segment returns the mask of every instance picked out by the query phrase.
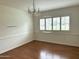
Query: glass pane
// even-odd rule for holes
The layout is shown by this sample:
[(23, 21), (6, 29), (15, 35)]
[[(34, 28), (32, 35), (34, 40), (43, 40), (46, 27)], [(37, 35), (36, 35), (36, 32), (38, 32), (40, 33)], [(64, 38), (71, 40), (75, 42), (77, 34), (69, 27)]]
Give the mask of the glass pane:
[(45, 19), (40, 19), (40, 30), (45, 30)]
[(61, 17), (61, 30), (69, 30), (69, 25), (70, 17), (68, 16), (64, 16), (66, 17)]
[(60, 17), (56, 17), (54, 18), (53, 19), (53, 30), (60, 30)]
[(46, 18), (46, 30), (52, 30), (52, 18)]

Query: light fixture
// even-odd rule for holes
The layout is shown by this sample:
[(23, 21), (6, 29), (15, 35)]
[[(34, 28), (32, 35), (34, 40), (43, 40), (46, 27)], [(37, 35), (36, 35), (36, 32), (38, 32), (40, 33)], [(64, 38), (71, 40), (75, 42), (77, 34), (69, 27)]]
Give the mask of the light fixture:
[(39, 12), (39, 7), (37, 10), (36, 7), (35, 0), (33, 0), (33, 2), (32, 9), (28, 8), (28, 13), (32, 14), (30, 15), (34, 15), (38, 16), (40, 11)]

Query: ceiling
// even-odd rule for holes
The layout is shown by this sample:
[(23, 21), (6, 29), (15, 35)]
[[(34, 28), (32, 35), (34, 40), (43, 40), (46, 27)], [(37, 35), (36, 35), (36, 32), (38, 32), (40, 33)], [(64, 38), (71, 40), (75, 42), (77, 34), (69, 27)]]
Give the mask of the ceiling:
[[(36, 8), (38, 8), (42, 11), (54, 9), (59, 8), (66, 7), (70, 6), (77, 5), (79, 4), (79, 0), (35, 0)], [(9, 6), (15, 8), (17, 8), (23, 10), (27, 10), (27, 9), (32, 7), (32, 0), (0, 0), (0, 4), (3, 5)]]

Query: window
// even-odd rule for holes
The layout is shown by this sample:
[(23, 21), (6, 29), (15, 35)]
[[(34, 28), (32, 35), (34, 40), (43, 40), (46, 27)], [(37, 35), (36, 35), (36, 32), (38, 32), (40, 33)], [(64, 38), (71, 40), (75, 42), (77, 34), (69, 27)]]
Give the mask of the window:
[(52, 18), (46, 18), (46, 30), (52, 30)]
[(61, 17), (61, 30), (69, 30), (69, 16), (64, 16), (66, 17)]
[(64, 16), (62, 17), (58, 17), (48, 18), (40, 19), (40, 30), (48, 30), (61, 31), (59, 30), (64, 31), (68, 31), (69, 30), (70, 22), (70, 17), (68, 16)]
[(55, 17), (57, 18), (53, 18), (53, 30), (60, 30), (60, 17)]
[(45, 19), (40, 19), (40, 30), (45, 30)]

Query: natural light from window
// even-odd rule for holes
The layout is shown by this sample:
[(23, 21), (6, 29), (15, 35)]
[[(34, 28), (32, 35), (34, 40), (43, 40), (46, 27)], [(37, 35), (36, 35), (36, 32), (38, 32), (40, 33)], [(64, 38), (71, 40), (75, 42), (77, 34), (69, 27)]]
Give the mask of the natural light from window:
[(40, 19), (40, 30), (47, 30), (60, 31), (69, 31), (70, 29), (70, 17), (68, 16), (63, 16), (61, 17), (54, 17), (48, 18)]
[(52, 18), (46, 18), (46, 30), (52, 30)]
[(70, 20), (69, 16), (64, 16), (66, 17), (61, 17), (61, 30), (69, 30), (69, 23), (70, 25), (69, 20)]
[(60, 17), (55, 17), (57, 18), (53, 18), (53, 30), (60, 30)]
[(40, 19), (40, 30), (45, 30), (45, 19)]

